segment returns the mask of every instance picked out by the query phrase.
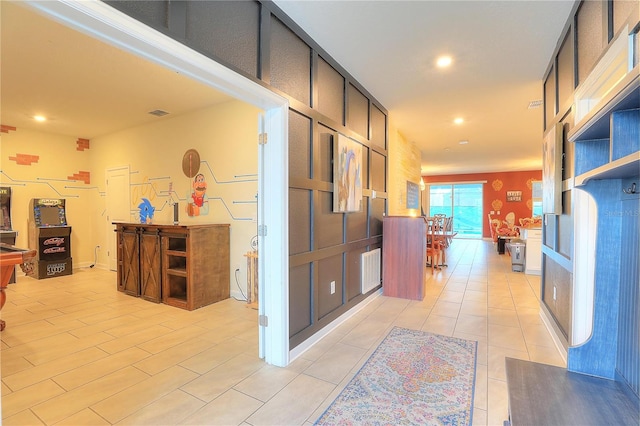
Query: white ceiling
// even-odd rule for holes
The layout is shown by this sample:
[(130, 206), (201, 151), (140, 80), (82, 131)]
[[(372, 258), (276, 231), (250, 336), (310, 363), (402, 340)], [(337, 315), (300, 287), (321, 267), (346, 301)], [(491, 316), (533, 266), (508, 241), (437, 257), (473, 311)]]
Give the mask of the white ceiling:
[[(387, 109), (398, 131), (421, 149), (423, 174), (441, 174), (541, 169), (542, 108), (527, 109), (529, 101), (542, 99), (542, 77), (573, 4), (572, 0), (538, 1), (295, 1), (275, 0), (277, 4), (373, 95)], [(211, 88), (62, 26), (16, 4), (1, 1), (1, 124), (19, 127), (33, 127), (32, 115), (40, 113), (51, 119), (40, 126), (43, 131), (86, 138), (93, 138), (158, 119), (147, 112), (157, 109), (168, 111), (171, 117), (231, 99)], [(437, 55), (445, 53), (453, 55), (455, 64), (446, 71), (437, 70), (433, 64)], [(462, 126), (453, 126), (452, 121), (457, 115), (466, 118)], [(469, 140), (468, 145), (459, 145), (460, 140)]]
[[(25, 7), (4, 0), (0, 2), (1, 23), (1, 123), (19, 128), (35, 128), (45, 132), (91, 139), (96, 137), (204, 108), (231, 99), (217, 91), (180, 74), (118, 49), (48, 19)], [(46, 123), (35, 123), (32, 118), (36, 113), (49, 117)], [(160, 118), (147, 113), (159, 109), (171, 114)]]
[[(273, 0), (277, 5), (299, 25), (378, 100), (386, 107), (395, 126), (408, 141), (415, 142), (421, 151), (423, 175), (542, 169), (543, 108), (528, 109), (529, 101), (542, 100), (542, 80), (566, 21), (574, 4), (573, 0), (530, 1), (310, 1)], [(454, 57), (454, 64), (446, 72), (435, 68), (435, 60), (441, 53)], [(462, 126), (453, 125), (453, 119), (459, 116), (466, 120)], [(460, 140), (467, 140), (469, 144), (459, 145)]]

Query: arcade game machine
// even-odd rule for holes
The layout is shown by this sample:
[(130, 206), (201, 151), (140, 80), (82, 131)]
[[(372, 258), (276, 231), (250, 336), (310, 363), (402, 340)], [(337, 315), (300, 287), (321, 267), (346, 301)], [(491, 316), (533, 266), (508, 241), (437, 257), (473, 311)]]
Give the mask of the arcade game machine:
[(67, 225), (64, 199), (31, 199), (29, 206), (28, 235), (29, 247), (36, 250), (35, 271), (34, 277), (38, 279), (47, 278), (72, 274), (71, 241), (71, 227)]
[[(17, 235), (17, 231), (12, 231), (11, 216), (11, 187), (0, 187), (0, 242), (13, 246), (15, 246), (15, 243)], [(15, 283), (15, 267), (10, 279), (8, 283)]]

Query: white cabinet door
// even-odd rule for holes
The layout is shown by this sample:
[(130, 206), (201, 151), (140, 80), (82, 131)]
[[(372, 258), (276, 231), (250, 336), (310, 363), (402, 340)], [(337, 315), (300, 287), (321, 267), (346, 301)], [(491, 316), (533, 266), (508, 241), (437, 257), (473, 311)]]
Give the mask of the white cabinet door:
[(542, 260), (541, 251), (542, 229), (523, 229), (523, 236), (526, 242), (526, 250), (525, 257), (526, 255), (525, 272), (526, 274), (541, 275), (541, 266)]

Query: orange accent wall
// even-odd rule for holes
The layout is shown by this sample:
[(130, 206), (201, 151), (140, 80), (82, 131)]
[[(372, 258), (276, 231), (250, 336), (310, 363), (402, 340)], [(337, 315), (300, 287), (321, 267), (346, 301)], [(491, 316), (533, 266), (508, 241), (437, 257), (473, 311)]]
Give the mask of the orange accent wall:
[[(468, 182), (487, 181), (483, 185), (483, 237), (490, 238), (489, 224), (487, 216), (492, 210), (496, 212), (492, 217), (503, 221), (509, 212), (515, 212), (515, 224), (519, 226), (519, 219), (531, 216), (531, 194), (531, 181), (542, 180), (542, 171), (537, 169), (532, 171), (506, 172), (426, 176), (422, 176), (425, 184), (443, 182)], [(521, 201), (507, 201), (507, 191), (522, 191)], [(496, 214), (499, 209), (500, 215)]]

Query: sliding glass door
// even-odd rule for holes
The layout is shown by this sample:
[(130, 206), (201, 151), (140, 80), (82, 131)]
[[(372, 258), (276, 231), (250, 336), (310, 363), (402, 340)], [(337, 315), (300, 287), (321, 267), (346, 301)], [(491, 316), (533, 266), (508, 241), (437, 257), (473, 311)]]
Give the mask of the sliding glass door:
[(429, 217), (438, 214), (444, 214), (447, 216), (453, 216), (453, 230), (458, 233), (458, 237), (469, 238), (482, 238), (483, 198), (482, 183), (466, 183), (464, 184), (437, 184), (429, 185)]
[(436, 214), (444, 214), (447, 216), (453, 216), (453, 185), (445, 184), (447, 185), (430, 185), (429, 190), (429, 216), (433, 216)]

